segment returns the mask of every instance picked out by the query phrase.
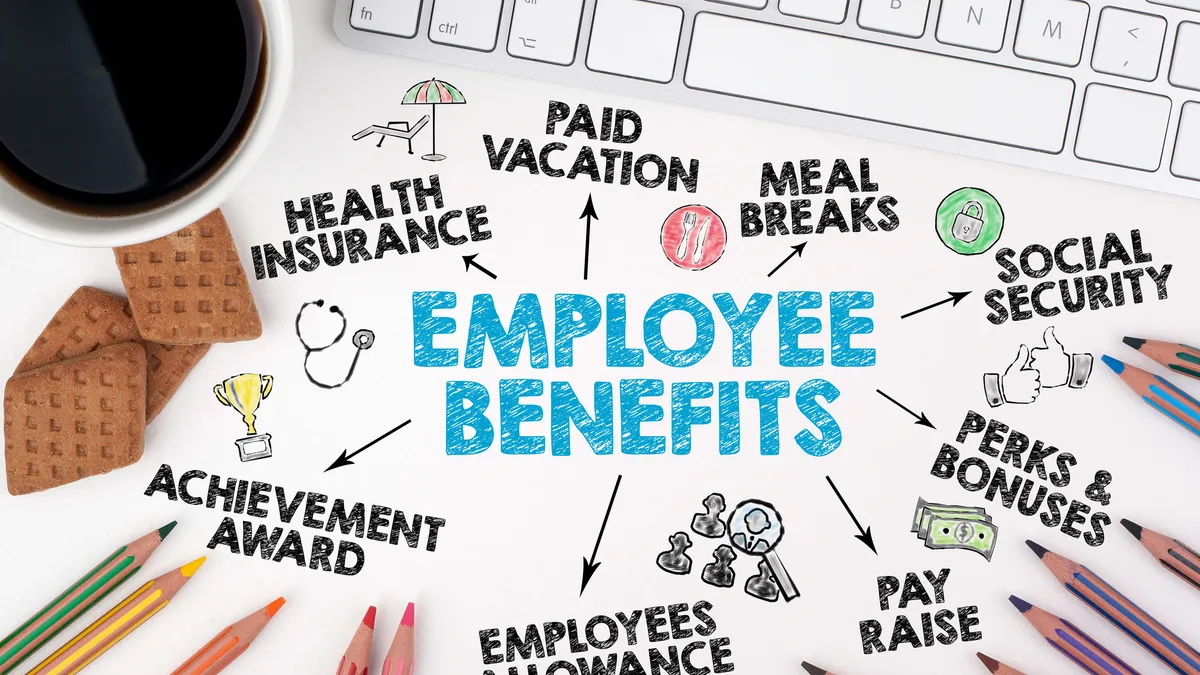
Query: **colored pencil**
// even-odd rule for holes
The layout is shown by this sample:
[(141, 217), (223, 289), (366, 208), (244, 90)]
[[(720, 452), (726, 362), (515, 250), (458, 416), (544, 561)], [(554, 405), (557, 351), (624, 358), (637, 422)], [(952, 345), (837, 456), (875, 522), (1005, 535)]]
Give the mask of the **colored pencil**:
[(1089, 674), (1104, 673), (1108, 675), (1140, 675), (1133, 668), (1070, 622), (1031, 604), (1014, 595), (1009, 597), (1010, 601), (1045, 639), (1048, 643)]
[(183, 664), (174, 671), (171, 675), (215, 675), (223, 670), (246, 650), (286, 601), (281, 596), (261, 609), (225, 628)]
[(1132, 337), (1124, 337), (1122, 342), (1171, 370), (1195, 379), (1200, 379), (1200, 350), (1182, 344)]
[(1200, 590), (1200, 554), (1181, 542), (1168, 536), (1143, 527), (1123, 518), (1120, 523), (1165, 567), (1187, 582), (1194, 588)]
[(414, 664), (414, 639), (415, 607), (413, 603), (409, 602), (384, 661), (381, 675), (412, 675)]
[(1200, 402), (1173, 385), (1162, 377), (1124, 363), (1105, 354), (1102, 359), (1116, 374), (1148, 404), (1194, 434), (1200, 437)]
[(10, 672), (139, 570), (175, 526), (177, 522), (173, 521), (117, 549), (0, 642), (0, 675)]
[(1056, 578), (1069, 591), (1119, 628), (1139, 644), (1181, 675), (1200, 675), (1200, 654), (1194, 649), (1089, 569), (1060, 555), (1051, 552), (1034, 542), (1027, 540), (1027, 544), (1039, 557)]
[(995, 675), (1025, 675), (1023, 672), (1002, 663), (978, 651), (976, 655), (989, 671)]
[(366, 675), (368, 671), (376, 613), (376, 606), (370, 606), (353, 636), (337, 668), (336, 675)]
[(32, 670), (26, 675), (72, 675), (80, 671), (164, 608), (190, 579), (206, 559), (202, 557), (179, 568), (170, 571), (148, 582), (127, 597)]
[(829, 671), (823, 669), (807, 662), (802, 662), (802, 667), (811, 675), (835, 675)]

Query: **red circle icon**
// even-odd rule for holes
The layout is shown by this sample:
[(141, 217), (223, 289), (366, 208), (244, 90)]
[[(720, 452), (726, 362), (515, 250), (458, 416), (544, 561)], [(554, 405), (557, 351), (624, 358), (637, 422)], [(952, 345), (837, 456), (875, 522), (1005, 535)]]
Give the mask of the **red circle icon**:
[(672, 212), (663, 223), (660, 235), (661, 246), (666, 257), (676, 266), (688, 270), (702, 270), (714, 264), (723, 254), (727, 240), (726, 230), (721, 217), (708, 207), (700, 205), (688, 205), (679, 208)]

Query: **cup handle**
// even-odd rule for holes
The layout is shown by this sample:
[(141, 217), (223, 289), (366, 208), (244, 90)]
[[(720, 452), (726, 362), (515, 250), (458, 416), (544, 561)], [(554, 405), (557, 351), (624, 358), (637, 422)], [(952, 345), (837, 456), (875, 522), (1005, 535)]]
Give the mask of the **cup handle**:
[(269, 396), (273, 386), (273, 377), (270, 375), (261, 375), (262, 383), (261, 395), (264, 400)]
[(215, 385), (214, 386), (213, 390), (215, 395), (219, 402), (226, 406), (231, 407), (231, 404), (226, 397), (223, 392), (223, 383)]

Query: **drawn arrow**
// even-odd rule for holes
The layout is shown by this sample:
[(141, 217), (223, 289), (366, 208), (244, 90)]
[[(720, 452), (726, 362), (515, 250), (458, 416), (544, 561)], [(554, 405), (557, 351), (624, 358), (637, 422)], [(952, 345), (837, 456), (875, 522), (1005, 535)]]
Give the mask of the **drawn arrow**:
[(846, 502), (829, 476), (826, 479), (835, 493), (844, 508), (850, 516), (854, 524), (860, 533), (854, 536), (872, 550), (872, 552), (878, 555), (869, 526), (864, 530)]
[(1139, 36), (1135, 33), (1141, 27), (1135, 27), (1130, 29), (1129, 28), (1128, 32), (1134, 39), (1138, 39)]
[(767, 274), (768, 278), (772, 276), (791, 259), (795, 256), (798, 260), (802, 255), (802, 253), (807, 242), (806, 241), (791, 247), (793, 252), (786, 257), (773, 269)]
[(582, 581), (580, 594), (581, 596), (589, 582), (601, 563), (595, 561), (600, 544), (621, 482), (622, 476), (618, 475), (597, 539), (591, 557), (591, 561), (587, 558), (583, 558), (583, 564)]
[(344, 449), (340, 456), (324, 471), (327, 472), (340, 467), (355, 464), (351, 459), (380, 441), (411, 423), (411, 419), (405, 421), (352, 453), (348, 453)]
[(497, 275), (474, 261), (478, 254), (472, 254), (470, 255), (464, 255), (463, 258), (466, 270), (468, 273), (470, 269), (473, 266), (494, 280), (497, 279)]
[(947, 298), (902, 315), (900, 319), (904, 319), (914, 315), (939, 306), (951, 301), (955, 307), (961, 300), (971, 293), (971, 291), (961, 292), (956, 292), (948, 291), (949, 297)]
[(585, 241), (585, 245), (583, 271), (583, 279), (587, 281), (588, 275), (590, 248), (590, 236), (592, 220), (594, 219), (598, 220), (598, 216), (596, 213), (590, 193), (588, 199), (580, 218), (581, 219), (586, 218)]
[(937, 429), (922, 411), (918, 414), (877, 388), (877, 392), (882, 396), (912, 416), (916, 419), (915, 424), (925, 426), (932, 429)]

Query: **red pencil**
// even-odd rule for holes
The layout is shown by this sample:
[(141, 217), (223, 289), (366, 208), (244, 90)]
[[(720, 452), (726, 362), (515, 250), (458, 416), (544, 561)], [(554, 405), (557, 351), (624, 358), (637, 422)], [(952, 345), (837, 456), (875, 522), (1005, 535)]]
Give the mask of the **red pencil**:
[(336, 675), (367, 675), (368, 671), (376, 613), (376, 606), (370, 606), (353, 636), (337, 668)]
[(1123, 518), (1120, 523), (1165, 567), (1187, 582), (1194, 588), (1200, 590), (1200, 554), (1178, 540), (1143, 527)]
[(1002, 663), (978, 651), (976, 655), (989, 671), (995, 675), (1025, 675), (1023, 672)]
[(382, 675), (412, 675), (414, 664), (414, 641), (415, 607), (413, 603), (409, 602), (383, 664)]

